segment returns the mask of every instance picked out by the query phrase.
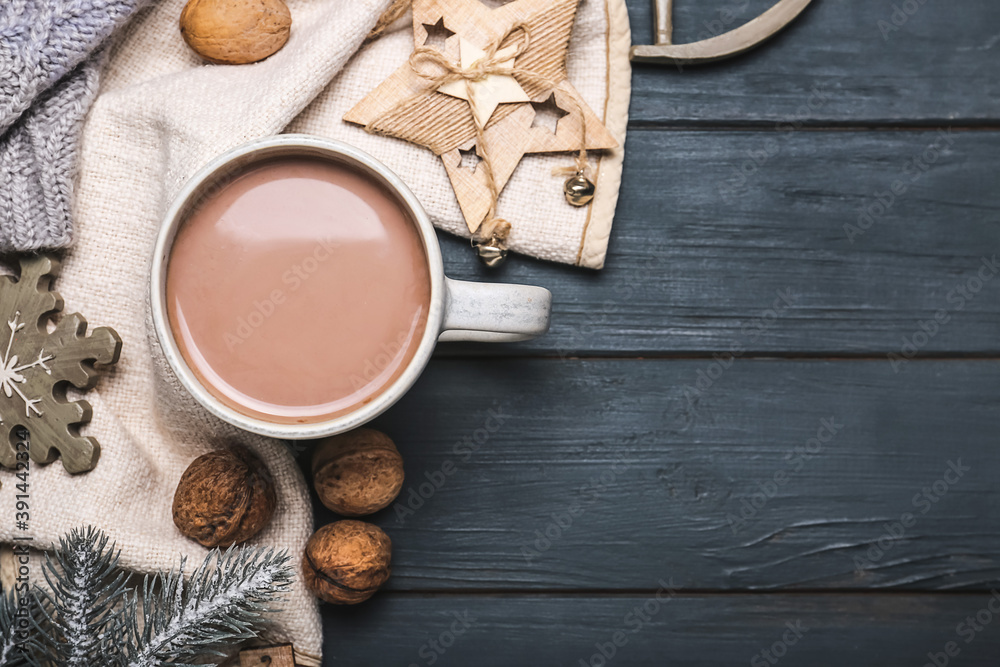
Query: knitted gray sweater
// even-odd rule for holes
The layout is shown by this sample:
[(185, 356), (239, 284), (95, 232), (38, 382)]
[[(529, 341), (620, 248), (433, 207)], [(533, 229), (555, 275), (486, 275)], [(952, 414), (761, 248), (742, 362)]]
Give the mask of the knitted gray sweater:
[(79, 137), (83, 121), (96, 93), (101, 59), (100, 48), (112, 33), (150, 0), (0, 0), (0, 252), (65, 248), (72, 240), (71, 201)]

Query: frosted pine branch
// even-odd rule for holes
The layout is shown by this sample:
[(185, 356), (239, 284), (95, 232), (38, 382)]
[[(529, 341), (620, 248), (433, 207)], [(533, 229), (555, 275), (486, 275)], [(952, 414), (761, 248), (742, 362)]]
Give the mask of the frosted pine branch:
[[(269, 611), (268, 605), (279, 597), (290, 585), (291, 579), (287, 555), (269, 550), (242, 548), (231, 548), (224, 553), (215, 550), (192, 574), (189, 583), (185, 583), (183, 561), (179, 570), (144, 581), (142, 610), (143, 628), (138, 627), (139, 613), (127, 614), (133, 621), (126, 651), (126, 664), (130, 667), (158, 667), (165, 664), (188, 664), (180, 661), (211, 653), (223, 655), (221, 649), (241, 640), (257, 637), (255, 627), (263, 614)], [(135, 598), (131, 598), (128, 607), (136, 608)]]
[(24, 655), (18, 643), (18, 638), (16, 634), (16, 611), (17, 601), (12, 591), (11, 593), (0, 596), (0, 667), (13, 667), (24, 663)]
[(185, 582), (183, 560), (179, 570), (143, 579), (142, 594), (128, 587), (128, 575), (118, 567), (118, 556), (102, 531), (89, 528), (74, 531), (61, 540), (55, 553), (47, 554), (43, 572), (51, 591), (36, 586), (30, 607), (33, 633), (26, 645), (17, 647), (14, 622), (16, 600), (0, 597), (0, 667), (13, 667), (27, 662), (33, 667), (90, 667), (161, 666), (190, 667), (193, 657), (232, 652), (237, 641), (254, 637), (268, 607), (290, 584), (289, 556), (262, 549), (248, 548), (231, 549), (225, 553), (215, 550), (193, 574), (189, 582)]
[(114, 546), (108, 547), (109, 538), (102, 532), (90, 527), (84, 530), (74, 530), (60, 541), (59, 549), (53, 554), (46, 554), (46, 560), (42, 570), (51, 592), (38, 588), (42, 615), (47, 623), (42, 626), (40, 642), (52, 659), (64, 667), (92, 667), (95, 654), (100, 655), (107, 629), (121, 623), (121, 607), (127, 576), (118, 567), (118, 554), (114, 550)]

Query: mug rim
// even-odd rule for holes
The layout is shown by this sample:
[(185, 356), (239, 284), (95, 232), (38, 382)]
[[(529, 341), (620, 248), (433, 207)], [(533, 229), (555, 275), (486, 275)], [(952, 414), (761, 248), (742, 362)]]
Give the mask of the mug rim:
[[(253, 140), (219, 155), (196, 172), (173, 198), (162, 219), (152, 257), (149, 290), (153, 328), (160, 347), (171, 370), (186, 392), (214, 416), (245, 431), (272, 438), (296, 440), (316, 439), (338, 434), (359, 427), (378, 416), (398, 401), (414, 384), (429, 362), (442, 327), (445, 301), (444, 270), (439, 241), (428, 214), (413, 193), (398, 175), (370, 154), (343, 142), (306, 134), (285, 134)], [(294, 155), (324, 157), (357, 167), (386, 186), (410, 214), (422, 241), (430, 278), (430, 299), (427, 318), (419, 346), (404, 370), (397, 379), (369, 402), (344, 415), (313, 423), (281, 423), (247, 415), (228, 406), (208, 390), (195, 374), (181, 353), (170, 327), (166, 296), (166, 279), (170, 255), (177, 234), (198, 199), (206, 195), (203, 188), (216, 185), (229, 167), (241, 174), (255, 162), (269, 158)]]

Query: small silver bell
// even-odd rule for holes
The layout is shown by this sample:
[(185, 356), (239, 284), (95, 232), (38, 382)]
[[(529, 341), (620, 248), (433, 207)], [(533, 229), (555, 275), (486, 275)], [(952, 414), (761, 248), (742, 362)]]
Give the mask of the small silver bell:
[(494, 238), (489, 241), (484, 243), (476, 243), (475, 246), (479, 259), (489, 268), (497, 268), (507, 259), (508, 250), (500, 244), (497, 239)]
[(574, 176), (570, 177), (565, 183), (564, 190), (567, 202), (574, 206), (580, 207), (588, 205), (594, 198), (596, 189), (595, 184), (581, 172), (577, 172)]

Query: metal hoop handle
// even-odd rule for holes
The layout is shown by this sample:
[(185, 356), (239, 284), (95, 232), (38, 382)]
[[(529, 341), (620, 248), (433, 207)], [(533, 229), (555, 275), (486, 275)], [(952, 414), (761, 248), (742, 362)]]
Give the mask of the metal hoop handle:
[(656, 44), (634, 46), (631, 51), (631, 59), (636, 62), (686, 64), (700, 64), (730, 58), (750, 50), (772, 37), (795, 19), (810, 4), (811, 0), (782, 0), (761, 15), (736, 29), (705, 40), (688, 44), (673, 44), (672, 0), (654, 0), (654, 12), (656, 20)]

